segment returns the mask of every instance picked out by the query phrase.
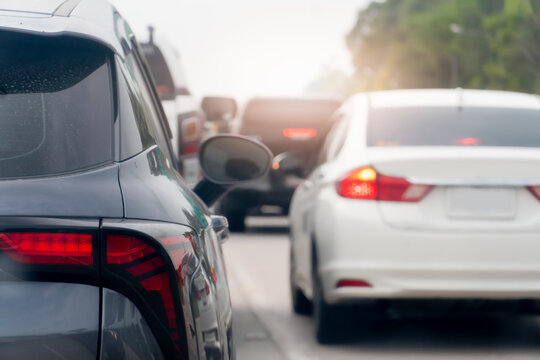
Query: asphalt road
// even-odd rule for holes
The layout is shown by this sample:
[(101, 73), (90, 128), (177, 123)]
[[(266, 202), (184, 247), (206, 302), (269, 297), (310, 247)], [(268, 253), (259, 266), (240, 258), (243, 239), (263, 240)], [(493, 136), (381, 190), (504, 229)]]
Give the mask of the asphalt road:
[(313, 321), (310, 317), (294, 315), (291, 310), (288, 287), (288, 239), (287, 218), (249, 218), (248, 222), (249, 228), (245, 233), (233, 233), (224, 247), (234, 310), (234, 328), (238, 360), (265, 359), (287, 359), (291, 360), (318, 359), (344, 360), (351, 359), (540, 359), (540, 317), (466, 319), (419, 319), (366, 321), (351, 314), (351, 320), (344, 325), (343, 339), (332, 346), (319, 346), (314, 339)]

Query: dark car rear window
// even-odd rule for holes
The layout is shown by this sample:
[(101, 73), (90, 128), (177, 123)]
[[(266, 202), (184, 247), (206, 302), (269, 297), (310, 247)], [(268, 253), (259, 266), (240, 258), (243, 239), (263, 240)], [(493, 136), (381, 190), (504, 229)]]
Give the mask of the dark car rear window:
[(452, 108), (438, 107), (410, 108), (386, 108), (372, 109), (369, 118), (367, 128), (367, 146), (493, 146), (516, 147), (540, 147), (540, 110), (515, 108), (488, 108), (478, 107)]
[(67, 37), (43, 37), (0, 32), (0, 178), (16, 178), (59, 174), (94, 167), (112, 161), (112, 130), (114, 112), (108, 50), (89, 41)]
[(328, 99), (288, 99), (256, 98), (247, 103), (242, 119), (241, 134), (257, 137), (270, 148), (274, 155), (287, 151), (303, 151), (307, 152), (314, 151), (320, 144), (331, 126), (330, 119), (332, 115), (342, 103), (338, 100)]
[(155, 82), (156, 86), (156, 90), (162, 100), (171, 100), (175, 99), (175, 85), (168, 66), (162, 53), (158, 47), (152, 44), (142, 44), (141, 48), (146, 59)]

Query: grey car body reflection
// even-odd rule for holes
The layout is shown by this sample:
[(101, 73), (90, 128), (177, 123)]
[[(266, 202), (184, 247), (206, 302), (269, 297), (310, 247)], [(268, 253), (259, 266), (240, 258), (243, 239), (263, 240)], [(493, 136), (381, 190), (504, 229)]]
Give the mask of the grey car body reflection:
[(101, 359), (121, 359), (125, 358), (134, 359), (147, 359), (162, 360), (164, 359), (159, 349), (159, 346), (147, 323), (135, 305), (127, 298), (117, 292), (107, 289), (103, 289), (103, 311), (102, 320)]
[(39, 353), (39, 358), (44, 360), (64, 358), (97, 359), (96, 346), (98, 341), (99, 329), (99, 313), (100, 299), (99, 288), (80, 284), (42, 283), (35, 283), (10, 281), (0, 283), (0, 304), (8, 304), (11, 306), (0, 306), (0, 352), (2, 358), (9, 359), (28, 359), (35, 358)]

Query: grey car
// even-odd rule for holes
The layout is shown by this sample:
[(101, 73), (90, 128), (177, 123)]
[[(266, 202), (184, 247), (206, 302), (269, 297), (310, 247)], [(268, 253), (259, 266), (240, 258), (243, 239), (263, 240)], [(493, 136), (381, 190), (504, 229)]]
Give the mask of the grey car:
[(269, 168), (271, 155), (267, 148), (246, 138), (227, 136), (214, 137), (201, 145), (200, 160), (205, 177), (192, 192), (179, 174), (164, 113), (139, 47), (128, 25), (111, 5), (101, 0), (50, 0), (46, 1), (0, 1), (0, 358), (8, 359), (234, 359), (232, 313), (226, 275), (221, 253), (222, 236), (227, 226), (226, 219), (211, 215), (207, 208), (231, 185), (263, 176)]

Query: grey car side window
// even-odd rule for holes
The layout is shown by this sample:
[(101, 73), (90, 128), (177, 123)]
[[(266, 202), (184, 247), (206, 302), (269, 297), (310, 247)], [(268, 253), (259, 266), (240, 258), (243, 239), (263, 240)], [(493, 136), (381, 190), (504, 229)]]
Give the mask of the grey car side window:
[(139, 67), (139, 63), (132, 53), (126, 56), (126, 75), (136, 97), (136, 102), (141, 105), (141, 107), (135, 116), (141, 116), (144, 118), (137, 121), (139, 123), (143, 121), (145, 122), (149, 133), (151, 134), (156, 144), (160, 147), (161, 151), (165, 153), (169, 159), (172, 159), (169, 148), (166, 135), (162, 127), (159, 119), (159, 115), (155, 107), (151, 92), (147, 85), (145, 76)]

